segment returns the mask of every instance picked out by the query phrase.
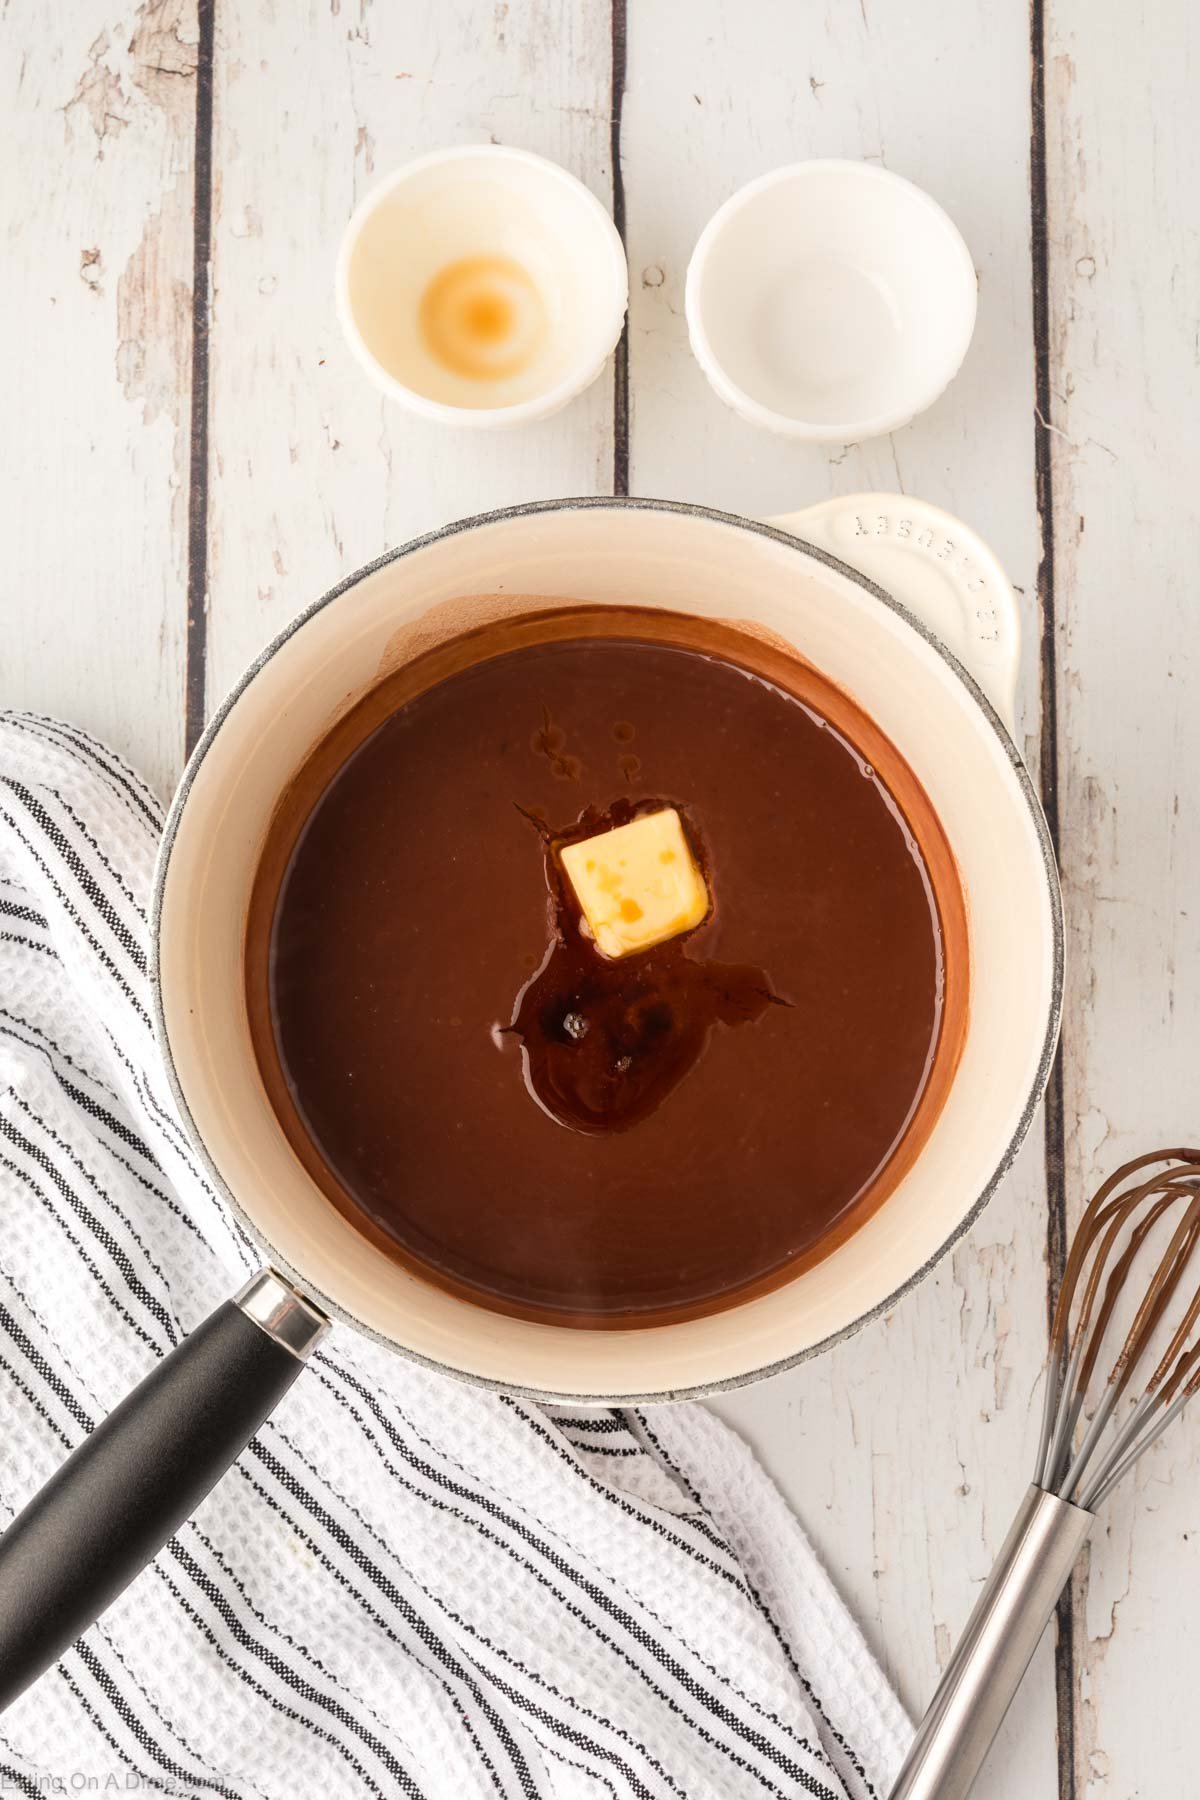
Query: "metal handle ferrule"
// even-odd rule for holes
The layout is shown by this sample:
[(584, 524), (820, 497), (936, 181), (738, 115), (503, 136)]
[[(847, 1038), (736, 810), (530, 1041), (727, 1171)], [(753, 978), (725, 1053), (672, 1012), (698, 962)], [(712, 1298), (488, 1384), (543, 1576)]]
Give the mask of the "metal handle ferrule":
[(273, 1270), (268, 1268), (258, 1271), (233, 1298), (235, 1304), (269, 1336), (303, 1363), (329, 1327), (329, 1320), (312, 1302)]

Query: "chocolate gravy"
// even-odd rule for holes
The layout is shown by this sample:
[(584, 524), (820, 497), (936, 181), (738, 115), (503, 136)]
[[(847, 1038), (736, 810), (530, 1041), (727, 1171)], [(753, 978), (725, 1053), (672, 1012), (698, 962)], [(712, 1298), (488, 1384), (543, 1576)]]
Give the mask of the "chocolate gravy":
[[(329, 733), (280, 807), (262, 859), (247, 934), (248, 1015), (265, 1086), (296, 1153), (336, 1206), (409, 1269), (486, 1307), (577, 1326), (649, 1325), (714, 1311), (784, 1280), (840, 1243), (886, 1196), (925, 1140), (952, 1076), (966, 1019), (966, 927), (954, 862), (924, 793), (894, 749), (848, 699), (795, 657), (734, 628), (643, 609), (575, 608), (490, 626), (397, 670)], [(586, 939), (556, 855), (562, 843), (665, 805), (678, 809), (713, 898), (708, 916), (689, 934), (610, 963)]]

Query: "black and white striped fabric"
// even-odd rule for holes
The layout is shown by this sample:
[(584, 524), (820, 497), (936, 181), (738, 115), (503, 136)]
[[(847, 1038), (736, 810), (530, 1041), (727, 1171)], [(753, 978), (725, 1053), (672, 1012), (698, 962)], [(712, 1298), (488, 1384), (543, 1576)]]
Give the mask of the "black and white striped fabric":
[[(881, 1800), (910, 1734), (907, 1723), (791, 1514), (745, 1448), (700, 1406), (560, 1413), (477, 1391), (418, 1369), (339, 1328), (224, 1482), (96, 1627), (0, 1720), (0, 1791), (18, 1793), (149, 1790), (261, 1800), (394, 1795), (454, 1800), (739, 1799)], [(202, 1175), (169, 1097), (153, 1040), (146, 993), (145, 905), (162, 812), (158, 800), (113, 753), (65, 725), (23, 713), (0, 717), (0, 1525), (10, 1519), (94, 1423), (255, 1265), (256, 1257)]]

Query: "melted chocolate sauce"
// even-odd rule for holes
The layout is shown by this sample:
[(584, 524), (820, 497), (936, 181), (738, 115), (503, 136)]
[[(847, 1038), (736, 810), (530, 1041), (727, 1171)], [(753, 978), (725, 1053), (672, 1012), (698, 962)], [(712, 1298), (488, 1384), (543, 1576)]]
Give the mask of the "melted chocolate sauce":
[[(356, 1226), (411, 1269), (487, 1307), (582, 1326), (653, 1324), (712, 1311), (778, 1283), (827, 1252), (878, 1205), (926, 1137), (953, 1071), (965, 1013), (966, 929), (952, 860), (924, 794), (894, 750), (848, 701), (802, 664), (729, 628), (654, 612), (579, 609), (546, 625), (501, 626), (385, 680), (312, 756), (271, 828), (246, 939), (250, 1028), (268, 1092), (299, 1159)], [(703, 864), (713, 906), (687, 936), (610, 963), (579, 933), (553, 843), (663, 804), (677, 807)]]
[[(788, 1004), (773, 992), (767, 973), (755, 967), (691, 959), (682, 936), (613, 962), (600, 954), (580, 928), (579, 908), (558, 857), (564, 845), (631, 822), (640, 813), (659, 811), (665, 803), (655, 798), (634, 803), (622, 798), (601, 813), (590, 806), (568, 831), (554, 832), (536, 815), (526, 815), (542, 839), (547, 883), (553, 905), (554, 935), (543, 966), (522, 988), (510, 1028), (524, 1044), (527, 1085), (545, 1111), (562, 1124), (584, 1132), (625, 1130), (648, 1116), (687, 1074), (704, 1050), (711, 1028), (754, 1022), (771, 1004)], [(693, 825), (688, 833), (691, 849), (708, 881), (712, 877)]]

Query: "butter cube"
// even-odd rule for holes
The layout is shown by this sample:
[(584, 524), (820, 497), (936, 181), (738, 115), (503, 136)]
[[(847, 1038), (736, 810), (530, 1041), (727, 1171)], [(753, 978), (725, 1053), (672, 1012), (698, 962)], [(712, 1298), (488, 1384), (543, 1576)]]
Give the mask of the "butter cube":
[(615, 959), (641, 951), (699, 925), (709, 910), (709, 894), (689, 848), (677, 810), (666, 809), (637, 816), (632, 821), (568, 846), (561, 851), (561, 861), (597, 947), (605, 956)]

